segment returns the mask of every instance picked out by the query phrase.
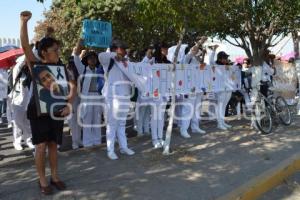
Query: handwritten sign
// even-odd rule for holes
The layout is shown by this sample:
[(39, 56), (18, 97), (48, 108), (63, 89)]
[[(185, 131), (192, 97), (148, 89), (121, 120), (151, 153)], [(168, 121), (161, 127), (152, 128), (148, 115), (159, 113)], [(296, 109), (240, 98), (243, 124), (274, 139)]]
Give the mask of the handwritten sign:
[(97, 20), (84, 20), (83, 23), (83, 37), (85, 45), (88, 46), (96, 47), (105, 48), (109, 47), (110, 44), (112, 39), (112, 28), (111, 23)]
[[(198, 65), (188, 64), (178, 64), (176, 70), (176, 95), (189, 94), (208, 92), (233, 91), (241, 89), (241, 73), (240, 69), (236, 66), (227, 66), (217, 65), (213, 66), (207, 65), (201, 69), (200, 69)], [(169, 64), (155, 64), (151, 65), (146, 63), (135, 63), (129, 62), (128, 68), (131, 73), (134, 73), (146, 79), (146, 90), (142, 92), (142, 96), (158, 98), (171, 96), (171, 72)]]

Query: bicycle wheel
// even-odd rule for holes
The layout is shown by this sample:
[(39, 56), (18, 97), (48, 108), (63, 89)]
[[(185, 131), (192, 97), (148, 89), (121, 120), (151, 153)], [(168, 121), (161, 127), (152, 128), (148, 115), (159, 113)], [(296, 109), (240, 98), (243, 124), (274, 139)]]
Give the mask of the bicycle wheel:
[(282, 124), (286, 125), (290, 125), (292, 121), (291, 117), (291, 113), (289, 108), (284, 98), (280, 96), (279, 95), (276, 99), (275, 103), (275, 107), (277, 112), (277, 114), (279, 118), (282, 123)]
[(262, 134), (267, 135), (265, 134), (270, 134), (272, 131), (273, 126), (273, 122), (270, 110), (269, 109), (265, 104), (266, 104), (264, 100), (263, 100), (255, 103), (254, 107), (254, 111), (255, 123), (257, 128)]

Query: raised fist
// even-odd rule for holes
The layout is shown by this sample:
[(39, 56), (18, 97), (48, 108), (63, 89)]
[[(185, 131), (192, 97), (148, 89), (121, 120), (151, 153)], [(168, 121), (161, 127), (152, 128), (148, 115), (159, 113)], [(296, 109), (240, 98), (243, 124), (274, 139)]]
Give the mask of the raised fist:
[(26, 23), (27, 22), (31, 19), (32, 15), (33, 14), (29, 11), (24, 11), (20, 13), (20, 17), (21, 21)]

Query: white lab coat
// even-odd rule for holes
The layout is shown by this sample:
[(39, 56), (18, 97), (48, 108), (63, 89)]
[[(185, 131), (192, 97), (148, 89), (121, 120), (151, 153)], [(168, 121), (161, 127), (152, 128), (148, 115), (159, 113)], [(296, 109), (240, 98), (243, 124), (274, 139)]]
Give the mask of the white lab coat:
[[(132, 90), (132, 83), (129, 78), (129, 73), (124, 64), (115, 60), (116, 53), (112, 52), (104, 52), (99, 54), (99, 60), (103, 67), (105, 74), (106, 80), (103, 88), (102, 93), (105, 98), (105, 100), (107, 107), (106, 111), (107, 117), (106, 116), (107, 122), (106, 136), (107, 138), (107, 152), (115, 152), (114, 148), (116, 137), (118, 138), (119, 145), (121, 149), (127, 149), (127, 139), (125, 134), (127, 113), (128, 114), (130, 106), (130, 98)], [(114, 64), (108, 75), (108, 70), (110, 59), (114, 59)]]
[[(104, 111), (105, 107), (104, 99), (101, 95), (96, 92), (89, 92), (89, 89), (93, 75), (97, 75), (87, 65), (87, 67), (82, 64), (80, 59), (78, 55), (74, 55), (74, 62), (79, 74), (82, 76), (78, 81), (78, 86), (81, 91), (79, 91), (80, 103), (78, 107), (78, 111), (77, 116), (82, 124), (81, 125), (83, 128), (83, 132), (82, 143), (84, 147), (88, 147), (101, 144), (101, 116)], [(78, 132), (76, 131), (74, 139), (74, 145), (76, 148), (76, 144), (81, 143), (78, 140)], [(82, 87), (81, 86), (81, 81), (83, 80)], [(84, 81), (83, 79), (84, 75)], [(84, 73), (85, 70), (85, 75)]]
[[(27, 118), (27, 107), (30, 100), (31, 94), (31, 92), (28, 87), (24, 87), (22, 84), (26, 77), (25, 76), (21, 76), (20, 81), (16, 84), (15, 89), (11, 91), (9, 95), (8, 104), (10, 104), (11, 111), (12, 113), (11, 118), (12, 116), (13, 129), (14, 143), (16, 143), (20, 144), (23, 139), (26, 143), (30, 141), (32, 136), (30, 124), (29, 120)], [(16, 78), (17, 76), (20, 72), (25, 63), (25, 56), (22, 56), (17, 59), (17, 64), (11, 69), (13, 74), (13, 85), (15, 84)], [(32, 84), (31, 87), (32, 89)]]

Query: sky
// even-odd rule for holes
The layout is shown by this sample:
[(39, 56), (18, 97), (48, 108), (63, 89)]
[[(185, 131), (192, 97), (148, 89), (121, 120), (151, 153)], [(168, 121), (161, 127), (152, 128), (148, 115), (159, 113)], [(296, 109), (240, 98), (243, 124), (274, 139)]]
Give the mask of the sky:
[[(29, 39), (31, 40), (34, 36), (34, 28), (37, 22), (38, 21), (44, 19), (43, 12), (49, 10), (53, 0), (44, 0), (45, 2), (43, 4), (38, 2), (35, 0), (0, 0), (0, 10), (1, 8), (0, 17), (0, 38), (19, 38), (19, 28), (20, 24), (19, 15), (21, 11), (28, 10), (32, 12), (32, 19), (28, 22)], [(274, 48), (271, 49), (272, 53), (279, 54), (285, 54), (293, 51), (293, 46), (292, 41), (289, 36), (288, 38), (286, 38)], [(219, 50), (225, 51), (232, 56), (232, 58), (236, 57), (240, 55), (245, 55), (244, 51), (241, 49), (233, 46), (227, 43), (225, 43)]]
[(38, 21), (43, 19), (43, 12), (50, 9), (50, 5), (52, 4), (52, 0), (44, 0), (45, 2), (44, 3), (40, 3), (35, 0), (0, 0), (0, 31), (0, 38), (19, 38), (20, 17), (19, 16), (22, 11), (27, 10), (31, 11), (32, 13), (32, 17), (28, 24), (29, 39), (31, 40), (34, 36), (34, 28), (37, 22)]

